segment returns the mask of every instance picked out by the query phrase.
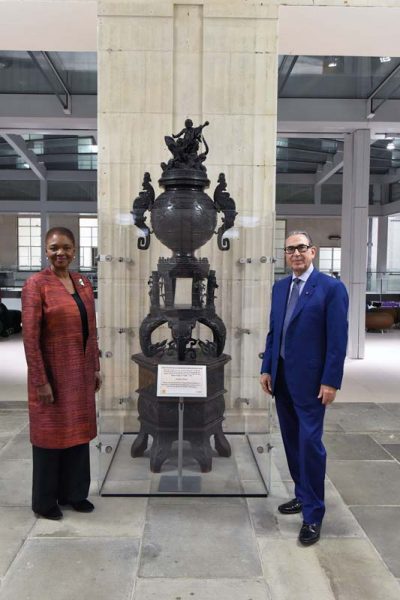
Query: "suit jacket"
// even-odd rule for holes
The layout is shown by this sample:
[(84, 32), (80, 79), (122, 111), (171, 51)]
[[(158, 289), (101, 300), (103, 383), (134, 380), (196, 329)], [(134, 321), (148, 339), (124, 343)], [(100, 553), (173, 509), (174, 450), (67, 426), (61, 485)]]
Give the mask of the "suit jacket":
[[(96, 436), (95, 386), (95, 372), (100, 369), (96, 330), (94, 297), (91, 285), (87, 278), (77, 273), (70, 273), (76, 290), (83, 302), (87, 312), (89, 333), (85, 351), (83, 345), (82, 324), (79, 310), (75, 301), (51, 269), (48, 268), (28, 278), (22, 292), (22, 317), (24, 346), (28, 367), (28, 391), (31, 441), (34, 445), (45, 448), (60, 449), (86, 443)], [(47, 383), (51, 385), (55, 401), (53, 405), (45, 405), (39, 400), (37, 394), (37, 387)]]
[[(348, 295), (343, 283), (314, 269), (305, 284), (287, 328), (285, 343), (285, 374), (288, 387), (292, 397), (303, 403), (318, 395), (320, 385), (324, 384), (340, 389), (347, 344), (348, 324), (347, 320), (348, 304)], [(272, 387), (275, 391), (276, 378), (280, 353), (282, 331), (292, 276), (288, 276), (273, 285), (269, 332), (267, 337), (261, 372), (270, 374), (272, 378)]]

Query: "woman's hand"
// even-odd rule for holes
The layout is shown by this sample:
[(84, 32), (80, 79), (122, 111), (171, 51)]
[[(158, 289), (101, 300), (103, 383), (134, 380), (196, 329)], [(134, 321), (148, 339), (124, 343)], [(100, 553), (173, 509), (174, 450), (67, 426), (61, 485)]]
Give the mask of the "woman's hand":
[(102, 379), (101, 374), (98, 370), (96, 373), (95, 371), (95, 392), (97, 392), (100, 390), (102, 383)]
[(37, 391), (38, 398), (43, 404), (48, 405), (52, 404), (55, 402), (53, 394), (51, 387), (49, 383), (36, 387)]

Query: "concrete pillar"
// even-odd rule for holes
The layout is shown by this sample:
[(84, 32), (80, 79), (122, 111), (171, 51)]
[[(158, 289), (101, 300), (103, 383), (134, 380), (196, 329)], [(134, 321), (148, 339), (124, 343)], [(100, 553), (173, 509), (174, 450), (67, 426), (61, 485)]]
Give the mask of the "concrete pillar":
[(348, 290), (350, 299), (349, 318), (349, 339), (347, 355), (351, 358), (364, 358), (365, 333), (366, 279), (368, 230), (369, 176), (370, 154), (370, 130), (358, 130), (345, 136), (344, 143), (343, 189), (342, 210), (342, 252), (341, 277)]
[(382, 274), (387, 271), (387, 261), (388, 239), (388, 225), (389, 221), (388, 216), (380, 216), (378, 218), (377, 255), (377, 272)]
[[(99, 5), (98, 73), (99, 77), (99, 254), (113, 256), (112, 260), (101, 262), (99, 270), (99, 332), (103, 357), (102, 368), (105, 375), (100, 401), (104, 431), (137, 429), (134, 391), (137, 387), (137, 367), (130, 359), (131, 354), (139, 351), (138, 328), (149, 307), (147, 280), (159, 257), (171, 254), (152, 237), (149, 251), (141, 252), (136, 248), (137, 235), (129, 217), (132, 201), (140, 190), (144, 171), (149, 171), (157, 194), (161, 162), (169, 159), (163, 137), (181, 129), (185, 118), (191, 117), (196, 125), (207, 120), (211, 123), (204, 132), (210, 151), (206, 162), (212, 195), (220, 171), (225, 172), (229, 192), (236, 202), (239, 215), (236, 236), (229, 252), (220, 252), (214, 238), (198, 254), (208, 258), (219, 282), (217, 309), (227, 327), (226, 352), (232, 356), (226, 380), (227, 428), (245, 427), (248, 420), (265, 408), (265, 398), (258, 387), (259, 352), (263, 350), (272, 277), (272, 265), (254, 259), (273, 255), (273, 232), (275, 217), (275, 152), (277, 109), (277, 5), (256, 0), (192, 0), (188, 3), (169, 0), (124, 1), (103, 0)], [(134, 263), (118, 262), (118, 257), (133, 259)], [(253, 262), (244, 264), (238, 260), (244, 256)], [(250, 408), (242, 402), (239, 398), (249, 398)], [(118, 333), (118, 328), (128, 328), (128, 333)], [(250, 334), (240, 333), (239, 329), (249, 330)], [(167, 329), (160, 337), (169, 337)]]

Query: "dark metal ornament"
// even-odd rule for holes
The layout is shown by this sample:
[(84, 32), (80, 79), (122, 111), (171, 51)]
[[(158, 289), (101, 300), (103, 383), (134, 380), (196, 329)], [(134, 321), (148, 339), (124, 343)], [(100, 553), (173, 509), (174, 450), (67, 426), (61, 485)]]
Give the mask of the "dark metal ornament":
[[(209, 185), (205, 162), (209, 150), (202, 131), (209, 123), (194, 127), (191, 119), (186, 119), (184, 128), (177, 134), (165, 137), (165, 142), (172, 155), (170, 161), (161, 164), (162, 175), (158, 183), (165, 189), (156, 199), (149, 172), (144, 174), (143, 189), (133, 203), (132, 213), (135, 225), (142, 231), (138, 241), (138, 248), (143, 251), (149, 248), (152, 233), (173, 252), (171, 257), (159, 259), (157, 271), (153, 271), (149, 281), (150, 311), (140, 326), (140, 343), (143, 354), (148, 357), (160, 354), (176, 355), (179, 361), (196, 358), (199, 354), (218, 357), (223, 352), (226, 335), (224, 323), (215, 312), (215, 292), (218, 287), (215, 274), (206, 258), (197, 258), (194, 253), (217, 234), (218, 248), (224, 251), (229, 250), (230, 242), (223, 236), (234, 224), (236, 214), (235, 203), (226, 189), (225, 175), (221, 172), (212, 200), (204, 191)], [(189, 278), (193, 281), (190, 303), (179, 306), (175, 304), (176, 283), (178, 278)], [(167, 322), (173, 339), (152, 344), (151, 337), (154, 330)], [(206, 325), (213, 333), (213, 341), (194, 339), (192, 334), (197, 322)], [(152, 232), (146, 222), (146, 212), (150, 213)], [(218, 212), (223, 214), (222, 223), (217, 230)], [(204, 151), (200, 152), (200, 144), (204, 145)]]

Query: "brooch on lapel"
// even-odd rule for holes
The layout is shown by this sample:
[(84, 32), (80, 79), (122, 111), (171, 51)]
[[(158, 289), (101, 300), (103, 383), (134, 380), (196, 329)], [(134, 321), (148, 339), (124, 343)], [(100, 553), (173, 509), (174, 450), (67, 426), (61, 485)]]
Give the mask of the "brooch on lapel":
[(78, 282), (80, 285), (80, 286), (84, 287), (85, 285), (81, 277), (78, 281)]

